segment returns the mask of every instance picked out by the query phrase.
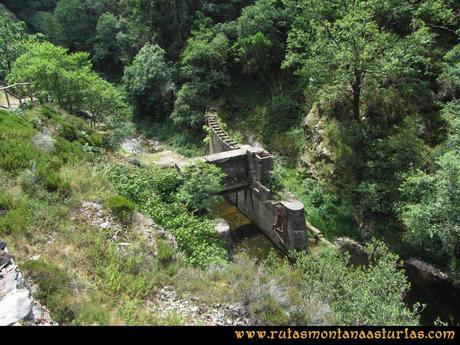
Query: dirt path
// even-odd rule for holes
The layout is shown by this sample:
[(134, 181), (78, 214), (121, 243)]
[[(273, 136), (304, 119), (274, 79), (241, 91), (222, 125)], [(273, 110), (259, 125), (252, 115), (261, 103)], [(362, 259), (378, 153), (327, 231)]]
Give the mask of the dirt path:
[(175, 167), (176, 163), (186, 160), (186, 158), (175, 151), (167, 148), (156, 139), (147, 139), (142, 136), (139, 136), (127, 139), (121, 144), (119, 152), (121, 159), (130, 163), (142, 166), (150, 167), (171, 168)]

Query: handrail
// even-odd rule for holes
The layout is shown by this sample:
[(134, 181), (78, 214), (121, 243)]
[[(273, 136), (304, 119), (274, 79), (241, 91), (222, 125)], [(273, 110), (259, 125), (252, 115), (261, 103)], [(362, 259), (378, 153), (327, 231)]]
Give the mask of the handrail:
[(3, 87), (0, 87), (0, 91), (6, 90), (10, 88), (12, 88), (18, 86), (31, 85), (31, 83), (29, 82), (26, 82), (22, 83), (17, 83)]
[[(7, 107), (3, 106), (2, 104), (1, 108), (11, 109), (12, 106), (11, 103), (9, 96), (10, 95), (15, 98), (19, 101), (19, 106), (21, 107), (27, 102), (27, 98), (30, 98), (30, 102), (33, 104), (34, 103), (34, 99), (32, 91), (31, 83), (29, 82), (25, 82), (21, 83), (17, 83), (10, 85), (0, 87), (0, 92), (4, 92), (7, 104)], [(16, 93), (17, 89), (14, 93), (13, 90), (14, 89), (18, 87), (23, 87), (25, 86), (26, 88), (26, 95), (24, 96), (21, 95), (21, 89), (17, 95)]]

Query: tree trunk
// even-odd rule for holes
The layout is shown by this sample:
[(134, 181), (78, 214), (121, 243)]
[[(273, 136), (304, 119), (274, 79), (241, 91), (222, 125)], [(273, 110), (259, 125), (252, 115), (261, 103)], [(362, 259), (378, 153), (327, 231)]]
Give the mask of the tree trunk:
[(360, 105), (361, 85), (361, 80), (360, 75), (356, 76), (352, 86), (353, 92), (353, 113), (354, 117), (357, 121), (361, 121), (360, 110)]

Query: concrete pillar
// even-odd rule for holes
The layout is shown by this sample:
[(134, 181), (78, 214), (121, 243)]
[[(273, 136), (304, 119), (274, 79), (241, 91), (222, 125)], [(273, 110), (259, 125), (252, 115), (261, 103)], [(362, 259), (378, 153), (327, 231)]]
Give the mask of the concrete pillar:
[(282, 201), (281, 203), (285, 208), (286, 222), (287, 226), (286, 233), (286, 248), (289, 250), (305, 251), (308, 247), (308, 243), (307, 230), (305, 220), (304, 205), (300, 201), (295, 200), (291, 201)]

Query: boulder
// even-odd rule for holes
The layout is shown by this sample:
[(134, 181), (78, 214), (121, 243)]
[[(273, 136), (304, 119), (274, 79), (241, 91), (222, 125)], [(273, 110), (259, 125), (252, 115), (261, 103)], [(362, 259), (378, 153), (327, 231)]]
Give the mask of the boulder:
[(437, 268), (427, 263), (420, 260), (413, 258), (409, 258), (411, 259), (406, 260), (404, 264), (407, 272), (417, 277), (417, 279), (422, 280), (426, 282), (436, 282), (441, 283), (439, 282), (448, 283), (449, 281), (449, 276)]
[(121, 148), (129, 154), (134, 155), (138, 155), (144, 151), (142, 144), (139, 139), (135, 138), (130, 138), (132, 139), (127, 139), (121, 143)]
[(341, 253), (347, 252), (350, 255), (349, 264), (356, 266), (362, 266), (368, 264), (368, 255), (364, 250), (361, 244), (354, 240), (350, 238), (346, 237), (341, 237), (336, 239), (334, 243), (337, 247)]
[(136, 166), (141, 167), (142, 165), (139, 159), (135, 158), (129, 158), (127, 161), (128, 163), (133, 165)]
[(225, 242), (227, 249), (228, 254), (230, 261), (233, 257), (233, 248), (232, 237), (230, 229), (230, 225), (223, 219), (219, 218), (214, 221), (214, 227), (216, 230), (221, 239)]
[(454, 282), (451, 277), (434, 266), (415, 258), (410, 258), (404, 262), (404, 267), (406, 275), (411, 285), (411, 288), (406, 296), (406, 302), (410, 305), (416, 302), (425, 303), (427, 304), (425, 308), (421, 313), (422, 325), (432, 325), (434, 321), (439, 316), (443, 321), (460, 320), (460, 310), (457, 305), (460, 305), (460, 286)]
[(0, 279), (0, 299), (7, 295), (18, 288), (18, 283), (17, 281), (18, 277), (18, 273), (14, 266), (10, 266), (0, 271), (1, 274)]
[(7, 253), (6, 244), (0, 252), (5, 259), (3, 267), (0, 268), (0, 326), (17, 325), (31, 325), (46, 324), (44, 325), (54, 324), (49, 314), (39, 302), (33, 299), (31, 291), (27, 285), (14, 261)]
[(9, 294), (0, 300), (0, 326), (12, 325), (19, 321), (24, 320), (28, 320), (32, 318), (32, 302), (29, 291), (25, 289), (20, 289), (22, 290), (17, 290)]
[(0, 268), (1, 270), (4, 266), (5, 267), (11, 263), (11, 256), (6, 252), (2, 250), (0, 250)]

